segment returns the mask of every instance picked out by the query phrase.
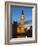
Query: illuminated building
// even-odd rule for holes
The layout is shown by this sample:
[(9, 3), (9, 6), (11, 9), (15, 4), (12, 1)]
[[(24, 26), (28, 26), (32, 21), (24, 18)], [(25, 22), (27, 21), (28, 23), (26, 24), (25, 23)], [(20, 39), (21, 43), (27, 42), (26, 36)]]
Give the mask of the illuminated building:
[(22, 14), (20, 16), (20, 23), (17, 28), (17, 33), (24, 33), (24, 13), (22, 9)]

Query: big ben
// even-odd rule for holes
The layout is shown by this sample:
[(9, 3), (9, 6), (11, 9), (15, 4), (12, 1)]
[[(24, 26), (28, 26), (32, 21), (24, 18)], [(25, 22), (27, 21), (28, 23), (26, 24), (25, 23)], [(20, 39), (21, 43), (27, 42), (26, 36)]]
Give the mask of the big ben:
[(24, 33), (24, 13), (22, 9), (22, 14), (20, 16), (20, 29), (21, 33)]
[[(22, 9), (22, 12), (20, 16), (20, 23), (17, 29), (17, 32), (20, 33), (24, 33), (24, 11)], [(19, 27), (20, 27), (20, 28), (19, 29)]]

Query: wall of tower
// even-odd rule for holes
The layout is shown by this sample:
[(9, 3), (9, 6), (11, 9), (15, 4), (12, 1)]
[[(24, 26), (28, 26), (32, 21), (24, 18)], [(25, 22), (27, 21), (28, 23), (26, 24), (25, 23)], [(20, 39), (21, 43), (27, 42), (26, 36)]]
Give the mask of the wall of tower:
[(20, 28), (21, 33), (24, 33), (24, 16), (22, 16), (24, 15), (20, 16), (20, 26), (21, 30)]

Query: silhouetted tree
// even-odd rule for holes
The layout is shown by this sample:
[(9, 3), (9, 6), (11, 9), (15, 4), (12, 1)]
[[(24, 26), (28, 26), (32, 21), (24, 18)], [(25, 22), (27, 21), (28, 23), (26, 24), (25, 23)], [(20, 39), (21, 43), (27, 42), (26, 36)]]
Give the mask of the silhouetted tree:
[(12, 25), (12, 34), (13, 38), (16, 38), (17, 36), (17, 29), (18, 23), (14, 21), (14, 23)]

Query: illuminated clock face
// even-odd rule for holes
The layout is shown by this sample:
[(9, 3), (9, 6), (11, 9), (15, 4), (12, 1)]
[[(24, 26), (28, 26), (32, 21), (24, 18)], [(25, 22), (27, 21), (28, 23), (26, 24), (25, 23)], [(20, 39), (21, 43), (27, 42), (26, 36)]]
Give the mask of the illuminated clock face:
[(21, 19), (24, 19), (24, 16), (21, 16)]
[(25, 17), (22, 16), (21, 18), (23, 19)]

